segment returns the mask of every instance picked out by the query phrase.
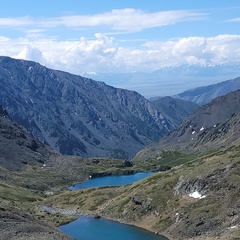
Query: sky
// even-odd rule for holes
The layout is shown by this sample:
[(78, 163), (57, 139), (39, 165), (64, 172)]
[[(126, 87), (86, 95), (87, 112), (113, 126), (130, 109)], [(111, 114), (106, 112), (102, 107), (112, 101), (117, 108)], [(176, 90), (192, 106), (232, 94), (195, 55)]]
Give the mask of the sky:
[[(165, 67), (176, 67), (186, 64), (204, 66), (240, 62), (240, 1), (232, 0), (211, 1), (207, 0), (196, 1), (190, 0), (170, 0), (166, 1), (160, 0), (90, 0), (86, 1), (78, 0), (9, 0), (1, 3), (0, 14), (0, 55), (16, 58), (36, 61), (50, 68), (57, 69), (80, 75), (86, 72), (93, 73), (117, 73), (140, 72), (152, 72)], [(124, 88), (128, 88), (126, 81)]]

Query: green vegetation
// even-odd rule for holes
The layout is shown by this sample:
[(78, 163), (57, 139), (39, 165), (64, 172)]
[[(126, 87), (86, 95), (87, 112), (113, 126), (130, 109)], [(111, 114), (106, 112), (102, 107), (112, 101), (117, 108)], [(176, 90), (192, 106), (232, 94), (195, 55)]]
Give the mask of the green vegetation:
[(3, 200), (4, 200), (22, 203), (23, 202), (33, 202), (42, 200), (42, 197), (39, 195), (33, 192), (17, 186), (11, 185), (4, 183), (0, 183), (0, 190), (1, 194), (0, 198)]
[[(77, 157), (71, 157), (71, 169), (64, 172), (48, 167), (44, 168), (28, 167), (22, 172), (7, 172), (1, 169), (1, 175), (6, 174), (8, 181), (1, 182), (0, 186), (1, 196), (0, 200), (1, 206), (11, 206), (28, 212), (36, 219), (58, 226), (74, 219), (71, 215), (64, 215), (60, 213), (50, 213), (38, 210), (38, 206), (52, 206), (61, 209), (70, 209), (79, 214), (98, 214), (105, 217), (135, 224), (153, 231), (164, 232), (171, 229), (173, 235), (177, 236), (179, 232), (184, 232), (184, 238), (198, 231), (198, 224), (205, 224), (206, 231), (212, 228), (219, 230), (230, 226), (233, 219), (231, 215), (236, 211), (240, 193), (239, 187), (240, 177), (240, 161), (239, 154), (240, 144), (235, 143), (232, 147), (213, 152), (200, 155), (166, 151), (161, 154), (158, 158), (141, 161), (134, 161), (132, 165), (122, 160), (105, 159), (101, 158), (81, 159)], [(113, 174), (127, 174), (139, 171), (154, 171), (161, 165), (168, 165), (172, 167), (171, 171), (158, 172), (150, 177), (127, 186), (117, 187), (104, 187), (73, 191), (69, 191), (66, 187), (79, 179), (85, 180), (89, 175), (102, 176)], [(208, 197), (201, 199), (194, 199), (189, 197), (189, 190), (198, 188)], [(45, 191), (52, 191), (52, 194), (45, 194)], [(145, 225), (146, 219), (152, 224)]]

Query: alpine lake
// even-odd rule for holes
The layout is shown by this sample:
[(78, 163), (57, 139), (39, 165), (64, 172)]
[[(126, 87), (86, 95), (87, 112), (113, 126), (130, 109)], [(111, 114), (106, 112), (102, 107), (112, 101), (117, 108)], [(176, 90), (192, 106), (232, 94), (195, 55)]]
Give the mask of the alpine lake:
[[(92, 216), (81, 216), (76, 220), (67, 224), (59, 227), (61, 231), (70, 236), (78, 240), (129, 240), (169, 240), (165, 237), (137, 227), (109, 220), (102, 218), (96, 218)], [(99, 187), (108, 186), (121, 186), (133, 183), (147, 177), (151, 176), (154, 173), (150, 172), (141, 172), (134, 174), (130, 175), (116, 176), (109, 176), (94, 178), (90, 177), (87, 181), (69, 187), (70, 190), (79, 190), (83, 189)]]

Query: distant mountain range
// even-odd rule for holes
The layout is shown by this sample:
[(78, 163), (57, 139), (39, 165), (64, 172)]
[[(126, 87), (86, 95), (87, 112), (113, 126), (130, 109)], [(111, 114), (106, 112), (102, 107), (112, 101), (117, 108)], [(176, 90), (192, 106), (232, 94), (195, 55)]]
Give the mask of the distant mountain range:
[(158, 142), (148, 146), (136, 155), (135, 159), (145, 159), (159, 156), (164, 151), (170, 150), (173, 151), (194, 152), (201, 150), (207, 151), (212, 149), (216, 149), (227, 146), (232, 143), (240, 137), (240, 90), (231, 92), (226, 95), (216, 98), (209, 103), (199, 108), (190, 115), (180, 124), (178, 128), (165, 136)]
[(226, 80), (235, 78), (239, 76), (240, 68), (240, 64), (222, 64), (218, 65), (208, 65), (204, 66), (194, 65), (184, 65), (177, 67), (168, 67), (162, 68), (153, 72), (143, 72), (121, 73), (84, 73), (82, 76), (91, 78), (95, 80), (102, 81), (110, 85), (121, 88), (126, 88), (126, 87), (130, 90), (134, 90), (141, 94), (147, 98), (156, 97), (171, 96), (187, 90), (185, 89), (193, 89), (200, 86), (208, 86), (209, 84), (218, 83)]
[(233, 79), (214, 84), (207, 86), (200, 87), (193, 89), (185, 91), (174, 96), (173, 97), (188, 101), (189, 101), (202, 105), (208, 103), (213, 99), (220, 96), (224, 95), (232, 91), (234, 91), (240, 89), (240, 77)]
[(95, 81), (90, 79), (60, 71), (49, 69), (37, 63), (23, 60), (17, 60), (7, 57), (0, 57), (0, 102), (7, 110), (11, 118), (21, 125), (30, 130), (33, 135), (59, 152), (70, 155), (79, 155), (84, 157), (99, 156), (118, 158), (130, 158), (143, 148), (150, 143), (158, 140), (167, 133), (172, 130), (194, 109), (192, 105), (185, 104), (180, 100), (171, 100), (178, 103), (183, 106), (180, 110), (174, 109), (170, 112), (164, 104), (168, 106), (169, 102), (155, 103), (149, 101), (136, 92), (127, 90), (120, 89), (109, 86), (102, 82)]

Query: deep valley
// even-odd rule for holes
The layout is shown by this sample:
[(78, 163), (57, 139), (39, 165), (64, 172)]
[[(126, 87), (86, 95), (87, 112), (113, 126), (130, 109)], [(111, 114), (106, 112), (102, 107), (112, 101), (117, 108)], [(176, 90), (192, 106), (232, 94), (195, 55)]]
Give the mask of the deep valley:
[[(61, 232), (57, 227), (74, 220), (78, 215), (87, 214), (138, 226), (167, 237), (171, 240), (193, 239), (198, 240), (240, 240), (240, 117), (240, 90), (231, 91), (201, 106), (181, 99), (166, 97), (153, 101), (149, 101), (136, 92), (114, 88), (103, 83), (67, 73), (46, 68), (37, 63), (0, 57), (0, 70), (0, 217), (1, 240), (30, 239), (73, 239)], [(143, 171), (155, 173), (149, 177), (125, 186), (92, 188), (73, 191), (69, 190), (68, 186), (93, 178), (115, 175), (127, 175)]]

